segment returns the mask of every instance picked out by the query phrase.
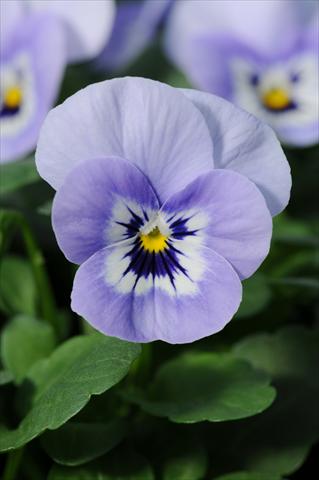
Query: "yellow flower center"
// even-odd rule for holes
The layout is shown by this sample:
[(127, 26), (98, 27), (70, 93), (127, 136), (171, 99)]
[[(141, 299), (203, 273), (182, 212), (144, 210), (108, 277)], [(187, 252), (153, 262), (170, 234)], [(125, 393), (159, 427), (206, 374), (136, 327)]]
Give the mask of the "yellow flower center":
[(289, 106), (289, 105), (291, 101), (288, 94), (284, 89), (278, 88), (273, 88), (264, 93), (264, 94), (262, 98), (263, 103), (267, 108), (275, 110), (281, 110)]
[(21, 105), (22, 101), (22, 93), (21, 89), (17, 86), (12, 86), (14, 87), (10, 87), (5, 91), (4, 98), (4, 103), (7, 108), (12, 109), (17, 108)]
[(143, 248), (148, 251), (158, 253), (166, 249), (167, 245), (166, 241), (168, 237), (163, 235), (160, 231), (158, 227), (155, 227), (151, 232), (145, 235), (141, 233), (140, 237), (142, 244)]

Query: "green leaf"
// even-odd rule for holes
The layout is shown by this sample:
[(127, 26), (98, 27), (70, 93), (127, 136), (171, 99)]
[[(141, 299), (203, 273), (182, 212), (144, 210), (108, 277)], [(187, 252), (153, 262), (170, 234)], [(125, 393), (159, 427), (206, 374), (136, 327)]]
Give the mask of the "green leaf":
[(312, 249), (308, 248), (307, 250), (299, 250), (291, 255), (282, 256), (279, 261), (272, 265), (271, 274), (273, 282), (275, 282), (283, 277), (288, 277), (294, 275), (300, 275), (300, 272), (304, 272), (305, 268), (308, 272), (310, 268), (315, 270), (318, 263), (318, 257), (316, 249)]
[(273, 280), (273, 283), (280, 285), (289, 286), (299, 288), (308, 289), (312, 289), (318, 291), (319, 289), (319, 282), (316, 278), (294, 277), (286, 277), (282, 278)]
[(52, 205), (53, 201), (51, 200), (49, 200), (46, 202), (37, 209), (37, 212), (42, 215), (46, 216), (50, 216), (51, 214), (52, 209)]
[(46, 451), (55, 462), (69, 466), (77, 466), (86, 463), (103, 455), (114, 448), (123, 439), (127, 429), (126, 424), (122, 419), (116, 419), (107, 423), (89, 423), (70, 421), (57, 430), (45, 432), (41, 440)]
[(319, 363), (319, 330), (311, 330), (304, 327), (295, 325), (282, 328), (276, 334), (259, 334), (253, 335), (237, 343), (233, 350), (236, 356), (249, 362), (256, 368), (264, 370), (277, 382), (288, 379), (299, 380), (308, 384), (308, 385), (319, 389), (319, 378), (317, 374), (317, 367)]
[(162, 476), (162, 480), (201, 480), (205, 475), (208, 465), (207, 453), (197, 438), (180, 437), (182, 438), (170, 439), (169, 456), (163, 460)]
[(12, 382), (13, 381), (13, 377), (10, 371), (4, 370), (0, 370), (0, 386), (6, 385)]
[(319, 332), (306, 329), (300, 326), (291, 326), (282, 329), (274, 335), (264, 334), (255, 335), (238, 343), (233, 351), (240, 358), (250, 362), (255, 368), (262, 369), (271, 376), (278, 392), (275, 402), (268, 410), (257, 417), (241, 423), (237, 432), (230, 432), (231, 444), (227, 443), (227, 448), (236, 453), (238, 465), (244, 469), (282, 475), (289, 474), (299, 468), (305, 459), (312, 445), (319, 437), (319, 420), (318, 416), (319, 390), (318, 366), (319, 362)]
[(5, 195), (11, 193), (20, 188), (34, 183), (40, 180), (40, 177), (37, 171), (35, 164), (34, 158), (33, 156), (23, 160), (10, 163), (0, 166), (0, 175), (1, 181), (0, 194)]
[(109, 389), (121, 380), (127, 373), (132, 362), (140, 352), (140, 346), (104, 336), (100, 334), (75, 337), (61, 345), (49, 358), (35, 364), (28, 373), (19, 393), (24, 397), (29, 393), (30, 397), (29, 401), (30, 405), (29, 411), (16, 430), (8, 430), (3, 426), (0, 431), (0, 451), (18, 448), (31, 440), (47, 429), (53, 430), (58, 428), (82, 409), (90, 399), (91, 395), (97, 395)]
[(277, 242), (281, 242), (286, 244), (310, 246), (318, 246), (319, 242), (318, 237), (315, 232), (313, 226), (308, 223), (289, 217), (285, 214), (277, 215), (273, 220), (273, 240)]
[(24, 377), (32, 365), (51, 354), (55, 346), (55, 335), (52, 327), (48, 324), (32, 317), (20, 315), (10, 320), (3, 331), (1, 339), (1, 355), (3, 364), (7, 370), (11, 372), (16, 382), (20, 382)]
[(232, 473), (220, 476), (213, 480), (281, 480), (281, 477), (276, 475), (271, 475), (262, 473), (254, 472), (235, 472), (237, 473)]
[(8, 243), (8, 237), (10, 237), (15, 229), (19, 229), (30, 261), (39, 298), (39, 302), (41, 307), (41, 316), (52, 324), (59, 334), (57, 319), (57, 315), (54, 297), (49, 279), (45, 267), (45, 261), (41, 251), (38, 246), (32, 231), (28, 223), (19, 211), (2, 210), (0, 213), (0, 223), (2, 231), (2, 237), (0, 236), (1, 243), (0, 247), (2, 251), (5, 249)]
[(265, 275), (258, 273), (243, 282), (243, 299), (239, 309), (236, 315), (238, 318), (250, 316), (254, 315), (258, 313), (264, 309), (269, 303), (271, 298), (271, 291), (268, 284)]
[(275, 391), (269, 384), (269, 376), (255, 370), (246, 362), (235, 358), (229, 354), (197, 353), (188, 353), (168, 362), (161, 367), (147, 392), (136, 390), (124, 394), (132, 401), (138, 404), (147, 412), (155, 415), (167, 417), (174, 422), (183, 423), (193, 423), (207, 420), (214, 422), (237, 419), (257, 414), (269, 407), (275, 398)]
[(104, 458), (81, 467), (73, 468), (55, 466), (49, 473), (48, 480), (154, 480), (154, 476), (150, 467), (145, 459), (141, 456), (133, 452), (121, 449), (110, 453)]
[(180, 88), (191, 88), (191, 85), (185, 75), (183, 75), (180, 71), (176, 70), (170, 70), (168, 74), (167, 74), (165, 78), (165, 82), (173, 87)]
[(0, 298), (0, 308), (2, 312), (8, 315), (19, 313), (23, 313), (31, 315), (36, 315), (37, 298), (37, 294), (32, 271), (30, 264), (22, 258), (15, 256), (5, 256), (0, 263), (0, 281), (1, 285)]
[(0, 256), (4, 256), (3, 255), (8, 247), (13, 236), (18, 229), (16, 214), (17, 213), (2, 209), (0, 211)]

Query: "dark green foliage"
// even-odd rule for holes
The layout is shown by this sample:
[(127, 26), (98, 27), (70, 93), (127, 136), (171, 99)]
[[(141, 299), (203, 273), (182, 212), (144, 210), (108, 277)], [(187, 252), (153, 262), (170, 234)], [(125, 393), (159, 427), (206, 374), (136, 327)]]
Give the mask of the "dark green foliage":
[(226, 353), (215, 354), (211, 353), (188, 353), (173, 360), (163, 365), (160, 369), (146, 392), (138, 391), (128, 393), (127, 398), (138, 404), (147, 412), (154, 415), (164, 416), (177, 423), (190, 423), (201, 422), (206, 420), (214, 422), (244, 418), (261, 412), (270, 406), (275, 396), (275, 389), (269, 386), (270, 378), (261, 372), (253, 369), (247, 362), (239, 360)]
[(21, 161), (2, 165), (1, 164), (0, 170), (1, 186), (0, 193), (0, 197), (8, 194), (13, 192), (19, 188), (32, 184), (41, 180), (35, 166), (34, 156), (30, 157)]

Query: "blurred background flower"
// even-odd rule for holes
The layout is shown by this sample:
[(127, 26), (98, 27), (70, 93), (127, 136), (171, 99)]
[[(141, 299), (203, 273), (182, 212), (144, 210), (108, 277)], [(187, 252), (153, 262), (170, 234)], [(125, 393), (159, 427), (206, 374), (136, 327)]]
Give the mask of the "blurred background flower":
[(318, 58), (318, 3), (310, 0), (263, 0), (257, 1), (245, 0), (241, 1), (223, 0), (180, 0), (174, 3), (169, 19), (166, 37), (166, 49), (169, 56), (196, 87), (223, 96), (267, 122), (275, 129), (281, 141), (289, 145), (304, 146), (317, 143), (319, 139), (318, 111), (319, 107)]
[(164, 18), (168, 13), (169, 7), (174, 0), (122, 0), (117, 5), (116, 15), (111, 37), (107, 43), (97, 62), (98, 67), (102, 70), (120, 70), (130, 65), (147, 47), (149, 43), (154, 37), (157, 29)]
[(0, 122), (1, 130), (1, 162), (8, 162), (17, 159), (30, 152), (35, 147), (42, 122), (57, 98), (66, 65), (71, 62), (85, 61), (94, 57), (100, 52), (111, 31), (114, 14), (114, 5), (112, 0), (84, 2), (80, 0), (61, 1), (5, 0), (1, 2), (1, 92)]

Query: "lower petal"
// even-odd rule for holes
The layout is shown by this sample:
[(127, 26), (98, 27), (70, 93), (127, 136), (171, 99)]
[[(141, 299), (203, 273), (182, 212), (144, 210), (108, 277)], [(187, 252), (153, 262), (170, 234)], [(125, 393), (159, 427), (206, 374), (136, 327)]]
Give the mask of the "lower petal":
[(165, 290), (150, 281), (145, 283), (145, 289), (140, 288), (139, 293), (133, 292), (129, 287), (125, 293), (120, 293), (118, 289), (111, 285), (106, 273), (106, 263), (112, 249), (105, 248), (94, 255), (80, 266), (75, 278), (72, 294), (72, 309), (87, 320), (93, 327), (107, 335), (118, 337), (133, 342), (148, 342), (156, 340), (161, 340), (174, 344), (191, 342), (220, 331), (231, 319), (237, 310), (241, 300), (241, 284), (238, 276), (229, 263), (219, 255), (208, 249), (202, 254), (202, 260), (205, 264), (205, 273), (197, 283), (191, 293), (183, 293), (183, 289), (179, 288), (178, 293)]
[(280, 139), (284, 144), (297, 147), (307, 147), (315, 145), (319, 142), (319, 121), (316, 121), (311, 124), (304, 126), (294, 126), (296, 127), (283, 126), (277, 129), (277, 132)]

